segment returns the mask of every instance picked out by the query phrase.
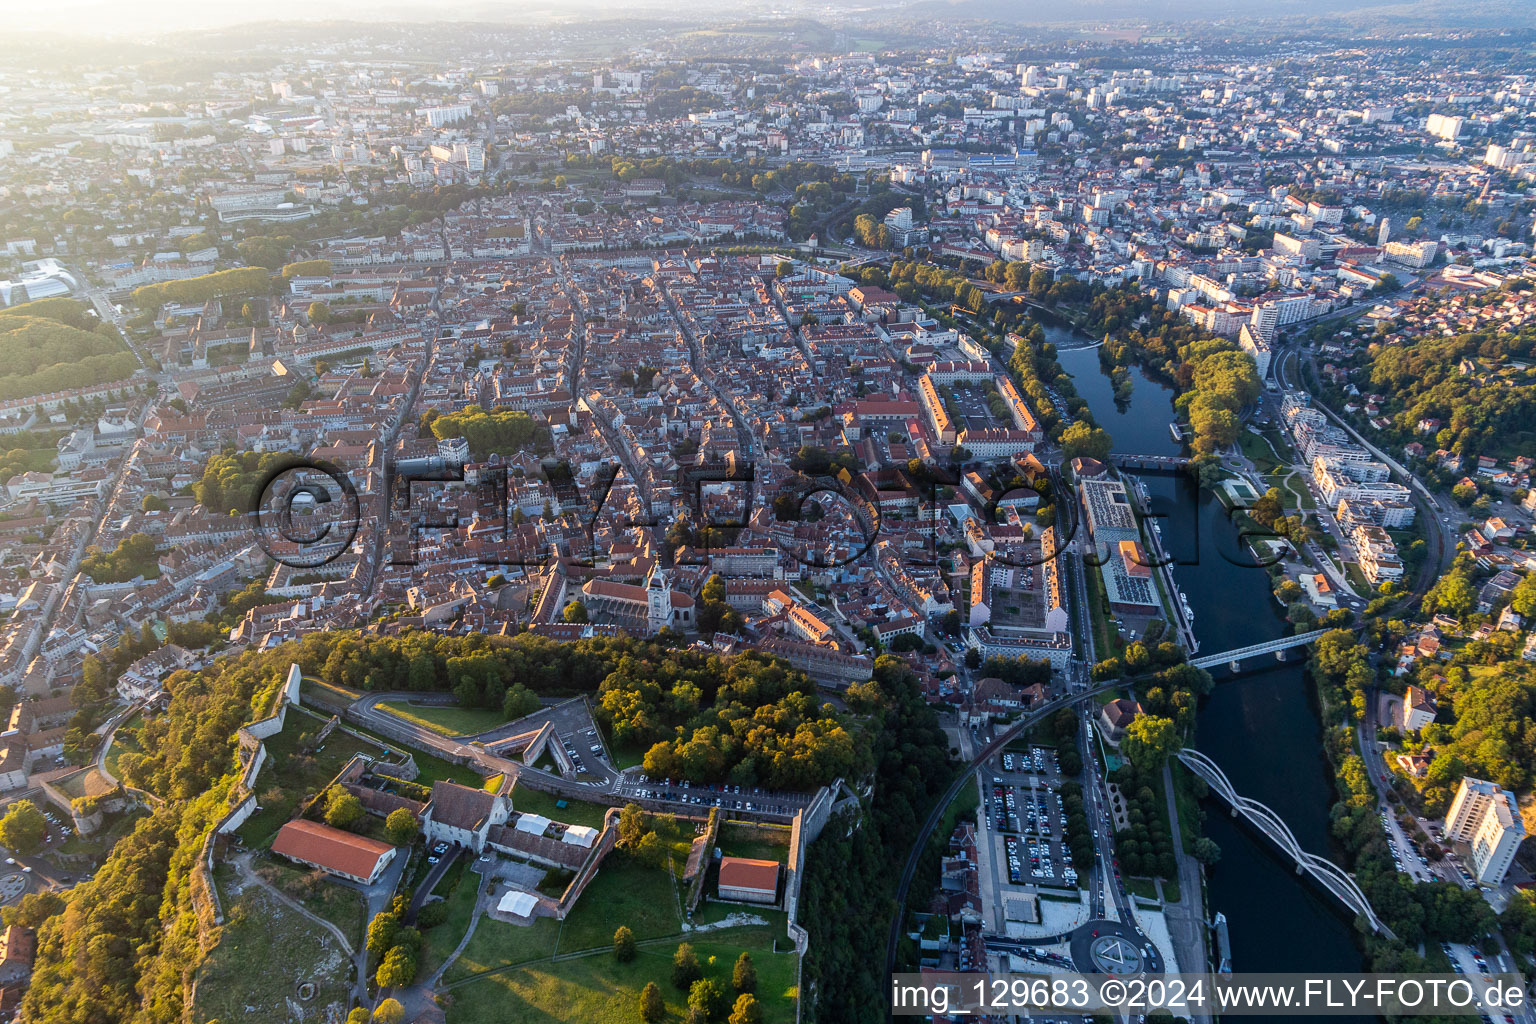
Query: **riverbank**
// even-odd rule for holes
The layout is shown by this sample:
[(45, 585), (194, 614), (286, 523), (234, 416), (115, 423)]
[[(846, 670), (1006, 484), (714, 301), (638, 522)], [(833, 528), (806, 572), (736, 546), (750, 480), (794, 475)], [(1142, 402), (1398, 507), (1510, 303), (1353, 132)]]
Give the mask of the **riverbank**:
[[(1176, 803), (1180, 808), (1182, 854), (1195, 825), (1221, 848), (1220, 860), (1201, 871), (1205, 898), (1199, 907), (1205, 921), (1222, 912), (1228, 921), (1234, 970), (1354, 970), (1364, 963), (1352, 924), (1333, 897), (1296, 874), (1294, 863), (1255, 831), (1234, 821), (1225, 805), (1203, 799), (1190, 774), (1175, 765)], [(1272, 808), (1285, 819), (1305, 849), (1325, 855), (1330, 850), (1328, 810), (1336, 800), (1331, 767), (1321, 754), (1322, 722), (1301, 664), (1294, 662), (1223, 676), (1211, 694), (1199, 701), (1192, 743), (1220, 765), (1239, 792)], [(1159, 507), (1177, 512), (1162, 519), (1162, 539), (1174, 563), (1174, 579), (1190, 599), (1197, 637), (1212, 650), (1277, 638), (1291, 632), (1274, 600), (1269, 575), (1255, 566), (1222, 503), (1185, 474), (1138, 473)], [(1183, 446), (1173, 441), (1167, 426), (1174, 418), (1175, 389), (1143, 371), (1128, 400), (1119, 401), (1096, 351), (1074, 351), (1071, 329), (1057, 326), (1045, 331), (1077, 386), (1099, 423), (1117, 439), (1117, 448), (1145, 454), (1182, 455)], [(1286, 906), (1286, 915), (1276, 915), (1275, 906)]]

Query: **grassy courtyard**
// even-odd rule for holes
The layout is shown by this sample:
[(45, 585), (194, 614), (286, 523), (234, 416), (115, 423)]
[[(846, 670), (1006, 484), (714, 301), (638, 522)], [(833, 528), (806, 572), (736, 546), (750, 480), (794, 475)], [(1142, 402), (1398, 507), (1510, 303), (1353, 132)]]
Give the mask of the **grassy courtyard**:
[(717, 845), (722, 852), (722, 856), (741, 857), (788, 863), (790, 829), (783, 829), (781, 835), (761, 829), (728, 823), (721, 827), (719, 839)]
[[(479, 875), (468, 873), (462, 875), (457, 886), (446, 898), (447, 918), (440, 924), (424, 931), (419, 977), (428, 977), (441, 966), (460, 942), (474, 917), (480, 881)], [(481, 930), (491, 921), (484, 919), (480, 925)]]
[(637, 941), (679, 934), (681, 930), (680, 897), (668, 874), (621, 857), (606, 860), (597, 876), (588, 886), (562, 925), (556, 951), (562, 954), (610, 946), (615, 929), (620, 925), (628, 925)]
[[(553, 955), (561, 923), (553, 918), (538, 918), (529, 926), (520, 926), (482, 917), (465, 949), (445, 974), (444, 981), (450, 983), (504, 967), (548, 959)], [(462, 929), (455, 940), (462, 937)]]
[(301, 749), (301, 737), (315, 735), (323, 724), (303, 714), (290, 712), (283, 731), (264, 741), (269, 758), (259, 774), (256, 786), (260, 807), (238, 831), (242, 841), (254, 848), (265, 847), (285, 822), (289, 821), (306, 796), (317, 793), (332, 780), (350, 758), (359, 753), (378, 755), (382, 750), (373, 744), (341, 731), (334, 732), (318, 751), (306, 753)]
[(139, 711), (121, 723), (113, 734), (113, 743), (104, 760), (104, 767), (109, 774), (116, 778), (119, 759), (125, 752), (144, 753), (140, 741), (144, 724), (143, 712)]
[(377, 707), (390, 714), (416, 725), (449, 737), (474, 735), (503, 725), (507, 720), (499, 710), (482, 708), (467, 708), (457, 705), (436, 705), (402, 700), (381, 702)]
[[(621, 965), (608, 951), (556, 962), (545, 960), (491, 974), (452, 989), (447, 1014), (448, 1024), (473, 1024), (493, 1020), (501, 1024), (555, 1024), (560, 1021), (587, 1024), (631, 1024), (638, 1019), (639, 992), (648, 981), (656, 981), (665, 995), (669, 1020), (678, 1020), (686, 1013), (686, 994), (671, 986), (669, 979), (674, 942), (641, 945), (636, 961)], [(773, 952), (775, 928), (754, 926), (703, 933), (691, 939), (705, 976), (716, 981), (730, 994), (731, 971), (740, 952), (751, 952), (758, 976), (757, 995), (768, 1024), (787, 1024), (795, 1019), (796, 969), (794, 954)]]

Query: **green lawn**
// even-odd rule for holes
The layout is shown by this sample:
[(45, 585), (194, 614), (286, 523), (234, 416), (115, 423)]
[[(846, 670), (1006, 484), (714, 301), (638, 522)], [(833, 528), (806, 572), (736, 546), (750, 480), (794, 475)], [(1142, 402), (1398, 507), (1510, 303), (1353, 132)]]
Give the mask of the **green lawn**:
[(574, 800), (565, 800), (566, 807), (558, 807), (557, 803), (563, 798), (520, 784), (514, 788), (512, 795), (513, 806), (516, 811), (538, 814), (567, 824), (584, 825), (601, 828), (608, 805)]
[[(349, 1009), (353, 964), (330, 933), (306, 920), (257, 887), (250, 887), (234, 901), (226, 893), (227, 922), (218, 931), (218, 942), (197, 969), (195, 996), (190, 1015), (198, 1021), (297, 1020), (316, 1023), (341, 1019)], [(298, 985), (308, 982), (317, 985), (318, 993), (306, 1005), (297, 1002)], [(303, 1017), (294, 1016), (294, 1005), (305, 1006)]]
[(261, 806), (238, 831), (242, 841), (254, 849), (266, 846), (283, 824), (290, 819), (306, 796), (316, 793), (334, 778), (344, 764), (356, 753), (380, 754), (380, 747), (338, 730), (328, 738), (320, 751), (307, 754), (300, 753), (300, 736), (315, 734), (323, 724), (301, 713), (290, 711), (283, 731), (265, 741), (268, 758), (259, 775), (256, 787)]
[[(420, 964), (419, 978), (429, 977), (446, 959), (457, 946), (467, 930), (474, 914), (480, 881), (478, 875), (467, 875), (461, 879), (461, 884), (447, 897), (448, 917), (444, 922), (424, 932)], [(481, 922), (480, 929), (491, 922), (487, 918)]]
[(301, 680), (300, 691), (301, 702), (308, 698), (312, 698), (318, 703), (334, 706), (339, 709), (344, 708), (364, 695), (361, 691), (357, 691), (318, 680), (306, 678)]
[(1296, 503), (1301, 509), (1310, 510), (1315, 510), (1316, 502), (1299, 474), (1295, 474), (1287, 479), (1286, 485), (1294, 497)]
[(781, 936), (787, 935), (787, 914), (783, 911), (768, 907), (745, 907), (739, 904), (717, 902), (707, 900), (701, 903), (692, 920), (697, 927), (719, 922), (734, 914), (748, 913), (768, 921), (773, 934)]
[(1193, 776), (1179, 763), (1173, 763), (1172, 770), (1174, 780), (1175, 800), (1179, 823), (1181, 840), (1184, 854), (1191, 853), (1194, 841), (1201, 833), (1201, 822), (1199, 802), (1191, 788)]
[(255, 867), (262, 878), (321, 917), (332, 922), (355, 942), (361, 942), (364, 934), (366, 908), (361, 894), (356, 890), (330, 880), (321, 872), (304, 869), (284, 861), (274, 859), (270, 860), (257, 860)]
[(1099, 569), (1095, 567), (1084, 567), (1084, 572), (1089, 610), (1094, 636), (1095, 658), (1101, 661), (1113, 656), (1117, 657), (1124, 653), (1124, 644), (1118, 632), (1110, 623), (1104, 608), (1106, 597)]
[[(411, 748), (404, 748), (411, 754), (419, 772), (415, 782), (429, 788), (435, 781), (450, 781), (476, 788), (482, 787), (484, 777), (469, 767), (452, 763), (434, 755)], [(373, 737), (396, 748), (401, 749), (398, 743), (356, 723), (348, 722), (347, 727), (364, 735)]]
[(624, 857), (612, 857), (605, 861), (596, 878), (589, 884), (564, 922), (558, 939), (558, 953), (568, 953), (610, 946), (615, 929), (620, 925), (628, 925), (638, 941), (680, 933), (679, 896), (668, 873), (641, 865)]
[(113, 743), (104, 760), (104, 766), (109, 774), (116, 778), (119, 759), (122, 754), (129, 752), (142, 753), (143, 749), (140, 742), (144, 720), (141, 710), (120, 724), (113, 736)]
[[(754, 859), (773, 860), (787, 864), (789, 850), (788, 844), (790, 829), (782, 829), (782, 836), (776, 837), (759, 829), (727, 823), (721, 827), (718, 844), (723, 856), (744, 857)], [(781, 840), (774, 842), (775, 837)]]
[[(607, 952), (559, 962), (542, 961), (493, 974), (451, 990), (447, 1018), (449, 1024), (478, 1024), (489, 1021), (505, 1024), (632, 1024), (638, 1020), (638, 994), (648, 980), (657, 982), (667, 1000), (668, 1021), (680, 1020), (686, 1011), (686, 995), (670, 985), (669, 974), (675, 944), (661, 943), (641, 947), (635, 962), (620, 964)], [(758, 977), (757, 995), (767, 1024), (788, 1024), (795, 1019), (795, 956), (791, 953), (774, 953), (771, 929), (763, 927), (729, 929), (700, 936), (693, 944), (707, 978), (715, 979), (735, 999), (729, 984), (734, 963), (742, 950), (752, 953)]]
[(1252, 461), (1261, 474), (1272, 472), (1276, 462), (1274, 453), (1264, 439), (1249, 431), (1245, 431), (1237, 438), (1239, 447), (1243, 455)]
[(467, 708), (456, 705), (443, 706), (407, 701), (387, 701), (376, 705), (380, 709), (414, 724), (446, 736), (455, 737), (473, 735), (484, 732), (506, 723), (507, 719), (499, 710), (479, 708)]
[(553, 918), (539, 917), (526, 927), (495, 920), (487, 916), (481, 918), (466, 948), (445, 973), (444, 981), (450, 983), (490, 970), (547, 959), (553, 955), (561, 923)]
[(1150, 899), (1156, 899), (1157, 895), (1155, 883), (1150, 878), (1128, 877), (1123, 879), (1126, 891), (1132, 895)]

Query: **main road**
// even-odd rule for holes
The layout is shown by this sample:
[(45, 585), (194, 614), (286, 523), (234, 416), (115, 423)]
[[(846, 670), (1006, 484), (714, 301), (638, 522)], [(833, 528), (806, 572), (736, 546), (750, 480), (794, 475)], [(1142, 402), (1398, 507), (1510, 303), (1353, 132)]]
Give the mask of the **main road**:
[(946, 810), (965, 785), (974, 783), (974, 775), (987, 761), (1001, 753), (1007, 745), (1032, 726), (1043, 721), (1056, 712), (1089, 700), (1098, 694), (1136, 683), (1137, 678), (1103, 682), (1077, 693), (1070, 693), (1054, 698), (1027, 712), (1017, 721), (996, 734), (994, 739), (972, 757), (939, 798), (918, 830), (899, 879), (895, 907), (889, 928), (886, 967), (886, 974), (894, 973), (897, 946), (905, 920), (906, 901), (921, 853)]

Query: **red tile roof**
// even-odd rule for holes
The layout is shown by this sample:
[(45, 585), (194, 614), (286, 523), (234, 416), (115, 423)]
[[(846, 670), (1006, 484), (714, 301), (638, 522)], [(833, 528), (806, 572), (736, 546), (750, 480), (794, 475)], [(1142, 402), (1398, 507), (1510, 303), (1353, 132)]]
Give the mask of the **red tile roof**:
[(393, 849), (389, 844), (343, 831), (320, 823), (296, 819), (283, 826), (272, 846), (273, 852), (350, 876), (366, 878), (371, 876), (380, 858)]
[(721, 862), (719, 873), (719, 885), (731, 888), (775, 892), (777, 887), (779, 863), (775, 861), (732, 857), (724, 857)]

